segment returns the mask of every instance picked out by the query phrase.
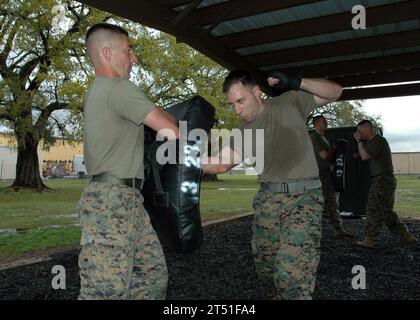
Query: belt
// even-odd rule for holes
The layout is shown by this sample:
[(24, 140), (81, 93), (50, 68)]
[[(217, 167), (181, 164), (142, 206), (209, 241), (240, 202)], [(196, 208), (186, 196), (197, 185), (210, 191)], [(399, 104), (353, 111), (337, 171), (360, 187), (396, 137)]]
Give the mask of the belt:
[(395, 173), (388, 171), (386, 172), (385, 172), (371, 176), (370, 177), (371, 179), (382, 176), (391, 176)]
[(321, 187), (321, 183), (319, 179), (305, 179), (307, 180), (302, 180), (290, 181), (282, 183), (261, 183), (261, 190), (269, 190), (273, 192), (279, 193), (283, 193), (287, 194), (304, 191), (308, 190), (317, 189)]
[(119, 178), (107, 173), (103, 173), (96, 175), (92, 176), (91, 181), (98, 182), (100, 182), (112, 184), (116, 184), (125, 185), (136, 189), (141, 190), (143, 184), (143, 180), (138, 178)]

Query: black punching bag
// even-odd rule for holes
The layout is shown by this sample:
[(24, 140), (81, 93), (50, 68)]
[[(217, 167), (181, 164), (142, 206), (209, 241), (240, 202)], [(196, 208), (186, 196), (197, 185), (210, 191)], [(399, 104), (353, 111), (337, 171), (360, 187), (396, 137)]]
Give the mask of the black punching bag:
[(345, 162), (347, 149), (349, 142), (345, 139), (339, 139), (336, 143), (336, 148), (334, 162), (334, 184), (336, 192), (340, 192), (344, 191), (345, 187)]
[[(156, 140), (156, 132), (145, 126), (145, 181), (142, 191), (144, 199), (144, 205), (161, 242), (164, 246), (177, 252), (189, 252), (195, 249), (202, 243), (203, 237), (201, 222), (199, 201), (200, 199), (201, 173), (199, 157), (202, 144), (207, 142), (199, 139), (195, 136), (184, 137), (196, 129), (201, 129), (202, 133), (208, 133), (214, 124), (215, 108), (199, 95), (190, 99), (164, 109), (174, 116), (179, 124), (181, 139), (176, 141), (176, 143)], [(162, 161), (158, 161), (157, 155), (165, 156), (171, 158), (168, 152), (162, 154), (164, 144), (174, 146), (165, 150), (176, 150), (175, 163), (162, 164)]]

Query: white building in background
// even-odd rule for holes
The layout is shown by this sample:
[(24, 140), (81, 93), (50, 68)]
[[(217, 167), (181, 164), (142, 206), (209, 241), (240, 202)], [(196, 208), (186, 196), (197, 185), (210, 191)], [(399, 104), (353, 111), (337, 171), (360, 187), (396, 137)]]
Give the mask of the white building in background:
[(420, 152), (398, 152), (392, 154), (392, 158), (394, 169), (394, 174), (413, 175), (420, 175)]
[[(10, 147), (0, 146), (0, 180), (10, 180), (15, 179), (16, 175), (17, 152), (16, 148)], [(42, 174), (43, 152), (38, 147), (39, 168), (41, 176)]]

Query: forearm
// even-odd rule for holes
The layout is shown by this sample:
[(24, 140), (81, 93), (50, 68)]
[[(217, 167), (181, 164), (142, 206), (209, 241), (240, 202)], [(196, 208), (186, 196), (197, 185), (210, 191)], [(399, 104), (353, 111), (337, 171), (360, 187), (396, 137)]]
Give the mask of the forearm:
[(316, 78), (303, 78), (301, 84), (300, 89), (306, 91), (326, 100), (333, 101), (337, 100), (341, 96), (342, 92), (342, 88), (339, 84), (326, 79)]
[(230, 170), (231, 168), (240, 163), (241, 157), (229, 147), (224, 147), (218, 155), (211, 157), (204, 155), (201, 162), (202, 163), (201, 167), (204, 173), (211, 174), (219, 174), (224, 173)]
[(178, 126), (177, 120), (176, 120), (174, 116), (167, 112), (166, 111), (166, 115), (168, 119), (168, 120), (177, 126)]
[(333, 158), (335, 152), (336, 151), (332, 149), (328, 151), (321, 151), (319, 154), (320, 157), (324, 160), (329, 160)]
[(203, 171), (204, 174), (211, 174), (215, 175), (224, 173), (230, 170), (233, 166), (234, 165), (228, 164), (214, 164), (208, 163), (206, 164), (202, 164), (201, 167)]
[(358, 151), (359, 154), (361, 159), (364, 161), (366, 161), (370, 159), (371, 158), (369, 154), (367, 152), (362, 142), (358, 142), (360, 143), (357, 143)]

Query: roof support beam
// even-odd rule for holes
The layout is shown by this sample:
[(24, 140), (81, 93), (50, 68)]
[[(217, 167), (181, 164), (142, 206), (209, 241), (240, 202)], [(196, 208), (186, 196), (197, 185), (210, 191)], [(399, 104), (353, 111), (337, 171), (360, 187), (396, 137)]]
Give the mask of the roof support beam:
[(154, 0), (152, 1), (159, 5), (166, 8), (174, 8), (182, 5), (186, 5), (194, 1), (192, 0)]
[[(211, 17), (217, 17), (217, 19), (213, 21), (210, 25), (205, 27), (205, 31), (206, 33), (210, 33), (222, 20), (227, 19), (235, 12), (239, 9), (238, 8), (242, 7), (247, 3), (246, 0), (236, 0), (232, 2), (229, 2), (230, 6), (225, 11), (220, 13), (220, 15), (215, 15)], [(200, 21), (199, 18), (195, 18), (199, 21)]]
[(367, 99), (384, 98), (405, 96), (420, 95), (420, 84), (407, 84), (405, 85), (387, 86), (368, 88), (350, 89), (344, 90), (342, 95), (338, 101), (353, 100)]
[(187, 5), (187, 7), (183, 10), (181, 11), (171, 23), (171, 27), (174, 28), (182, 22), (185, 18), (191, 14), (194, 10), (203, 0), (196, 0)]
[[(351, 22), (354, 16), (350, 11), (348, 12), (294, 22), (231, 34), (219, 37), (218, 38), (222, 43), (234, 48), (248, 47), (268, 43), (322, 34), (351, 30)], [(420, 11), (420, 1), (410, 0), (393, 4), (369, 8), (366, 9), (368, 27), (410, 20), (417, 19)]]
[(183, 21), (174, 28), (170, 28), (170, 22), (175, 20), (178, 13), (174, 10), (162, 7), (151, 1), (126, 1), (122, 6), (120, 2), (113, 0), (78, 0), (82, 2), (97, 8), (131, 20), (173, 35), (182, 41), (189, 45), (216, 62), (228, 69), (245, 69), (250, 71), (261, 85), (263, 90), (269, 91), (264, 73), (260, 71), (243, 59), (231, 49), (222, 44), (216, 39), (213, 38), (210, 34), (206, 34), (204, 29), (190, 16), (185, 17)]
[(374, 72), (399, 71), (406, 69), (416, 69), (420, 68), (420, 52), (414, 52), (416, 53), (411, 53), (396, 55), (392, 55), (383, 57), (354, 60), (323, 64), (313, 65), (297, 68), (288, 68), (282, 69), (283, 72), (294, 75), (302, 75), (306, 77), (333, 77), (362, 74), (368, 74)]
[(415, 70), (387, 72), (376, 73), (370, 74), (365, 74), (356, 76), (340, 77), (330, 78), (328, 79), (339, 83), (343, 88), (371, 85), (385, 84), (407, 82), (420, 81), (420, 69), (415, 69)]
[[(223, 17), (220, 22), (241, 18), (264, 13), (276, 10), (280, 10), (302, 5), (320, 1), (318, 0), (291, 0), (271, 1), (251, 0), (247, 0), (243, 5), (229, 15), (230, 16)], [(229, 10), (232, 5), (231, 1), (230, 1), (206, 7), (200, 8), (194, 13), (197, 20), (202, 26), (212, 24), (216, 17), (220, 17), (224, 15), (225, 12)]]
[(408, 48), (420, 45), (420, 30), (409, 31), (387, 34), (335, 42), (301, 47), (250, 55), (246, 56), (247, 60), (257, 65), (257, 67), (296, 62), (301, 62), (319, 59), (328, 58), (334, 56), (342, 56), (379, 51), (378, 48), (382, 51), (391, 49)]

